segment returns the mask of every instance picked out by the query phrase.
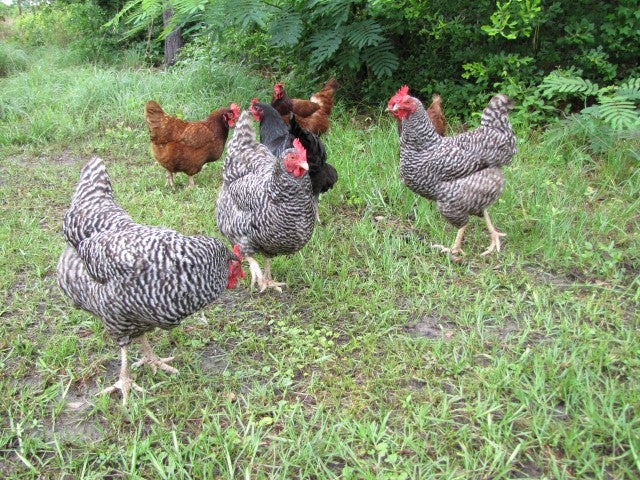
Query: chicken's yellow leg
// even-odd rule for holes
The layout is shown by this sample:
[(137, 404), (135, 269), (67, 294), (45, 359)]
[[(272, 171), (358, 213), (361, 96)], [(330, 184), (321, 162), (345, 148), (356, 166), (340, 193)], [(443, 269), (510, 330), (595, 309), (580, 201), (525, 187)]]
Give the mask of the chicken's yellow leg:
[(483, 256), (488, 254), (495, 250), (499, 252), (501, 248), (501, 243), (500, 238), (507, 235), (503, 233), (496, 230), (492, 223), (486, 208), (483, 213), (487, 226), (490, 235), (491, 241), (490, 245), (486, 251), (482, 253)]
[(156, 355), (149, 343), (145, 334), (144, 334), (134, 340), (139, 342), (143, 351), (143, 357), (132, 365), (138, 367), (147, 363), (155, 373), (158, 368), (167, 372), (176, 374), (180, 372), (175, 368), (167, 364), (176, 357), (171, 357), (161, 358)]
[(122, 393), (122, 403), (124, 407), (126, 405), (129, 391), (132, 388), (140, 393), (145, 391), (135, 383), (132, 379), (129, 372), (127, 354), (127, 347), (123, 346), (121, 349), (121, 368), (119, 380), (113, 385), (104, 389), (97, 394), (109, 394), (116, 390), (120, 390)]

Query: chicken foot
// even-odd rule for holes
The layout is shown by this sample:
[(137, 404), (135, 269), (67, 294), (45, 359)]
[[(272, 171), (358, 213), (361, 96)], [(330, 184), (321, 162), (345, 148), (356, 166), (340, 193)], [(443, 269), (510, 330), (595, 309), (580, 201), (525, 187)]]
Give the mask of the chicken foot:
[(265, 259), (265, 268), (263, 273), (258, 263), (254, 258), (247, 256), (246, 259), (249, 264), (251, 275), (251, 288), (255, 284), (259, 289), (260, 293), (264, 292), (267, 288), (273, 288), (282, 294), (282, 288), (280, 287), (287, 285), (284, 283), (276, 282), (272, 280), (270, 269), (270, 262), (268, 258)]
[(175, 187), (173, 179), (173, 175), (171, 172), (167, 172), (166, 179), (165, 188), (167, 185), (171, 186), (172, 190), (175, 191)]
[(459, 262), (462, 258), (457, 254), (464, 255), (464, 253), (461, 247), (464, 236), (466, 225), (463, 225), (458, 231), (454, 243), (453, 247), (449, 248), (442, 245), (432, 245), (432, 248), (438, 248), (443, 253), (450, 253), (452, 261)]
[(492, 223), (487, 210), (486, 208), (483, 213), (489, 232), (491, 240), (490, 246), (482, 254), (484, 257), (495, 250), (499, 252), (501, 248), (500, 238), (506, 236), (506, 233), (503, 233), (496, 230)]
[(116, 390), (120, 390), (122, 393), (122, 405), (126, 406), (129, 390), (132, 388), (139, 392), (144, 392), (144, 389), (137, 385), (130, 376), (128, 365), (127, 352), (127, 347), (123, 346), (121, 349), (121, 367), (119, 380), (113, 385), (99, 392), (98, 395), (105, 394), (109, 394)]
[(142, 358), (133, 364), (133, 367), (139, 367), (147, 363), (155, 374), (158, 368), (167, 372), (176, 374), (180, 372), (175, 368), (167, 364), (176, 357), (171, 357), (161, 358), (156, 355), (149, 343), (145, 334), (144, 334), (134, 340), (139, 342), (144, 353)]

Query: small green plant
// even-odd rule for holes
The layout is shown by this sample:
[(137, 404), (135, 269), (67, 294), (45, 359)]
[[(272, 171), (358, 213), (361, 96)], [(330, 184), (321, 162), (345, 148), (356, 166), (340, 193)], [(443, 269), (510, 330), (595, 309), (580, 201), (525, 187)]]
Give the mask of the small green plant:
[[(581, 114), (595, 117), (611, 128), (617, 131), (640, 128), (640, 78), (630, 79), (617, 86), (600, 87), (595, 83), (570, 72), (556, 71), (544, 78), (540, 88), (542, 95), (548, 99), (569, 98), (579, 98), (585, 106), (580, 112)], [(592, 105), (586, 106), (592, 101)]]

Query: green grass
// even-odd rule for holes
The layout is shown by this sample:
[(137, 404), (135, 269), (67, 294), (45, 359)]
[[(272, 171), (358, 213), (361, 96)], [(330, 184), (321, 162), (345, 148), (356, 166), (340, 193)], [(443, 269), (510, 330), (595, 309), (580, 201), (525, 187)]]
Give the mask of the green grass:
[(134, 371), (135, 379), (148, 393), (133, 393), (125, 409), (118, 398), (94, 395), (115, 380), (119, 366), (118, 350), (95, 317), (73, 308), (55, 285), (55, 265), (64, 243), (59, 229), (82, 165), (94, 152), (105, 157), (119, 203), (139, 222), (218, 236), (213, 211), (221, 175), (221, 161), (209, 165), (195, 178), (197, 189), (186, 190), (186, 176), (177, 175), (177, 192), (164, 187), (164, 172), (151, 158), (141, 106), (153, 97), (171, 112), (193, 120), (232, 100), (246, 107), (254, 96), (268, 99), (270, 84), (238, 66), (188, 67), (167, 72), (58, 64), (61, 53), (50, 51), (31, 54), (29, 69), (0, 80), (0, 364), (4, 374), (0, 379), (0, 471), (4, 478), (228, 478), (461, 479), (554, 478), (634, 479), (640, 475), (640, 343), (639, 339), (640, 195), (636, 140), (617, 140), (599, 154), (560, 129), (532, 134), (518, 118), (519, 153), (513, 165), (505, 169), (508, 187), (491, 212), (496, 227), (508, 233), (501, 254), (480, 257), (489, 242), (481, 219), (471, 219), (462, 263), (453, 263), (430, 244), (451, 244), (456, 232), (439, 215), (434, 205), (410, 193), (398, 179), (396, 125), (382, 112), (385, 98), (365, 122), (340, 104), (325, 145), (341, 179), (320, 201), (321, 224), (301, 253), (272, 260), (273, 276), (289, 285), (283, 293), (257, 294), (246, 282), (169, 332), (157, 331), (149, 337), (161, 356), (175, 355), (179, 376), (143, 369)]

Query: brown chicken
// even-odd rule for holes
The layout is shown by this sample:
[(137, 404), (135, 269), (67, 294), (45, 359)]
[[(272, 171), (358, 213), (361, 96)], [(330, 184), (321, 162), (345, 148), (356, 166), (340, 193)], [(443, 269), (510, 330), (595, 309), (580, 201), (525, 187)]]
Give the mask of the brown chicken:
[(291, 98), (285, 93), (284, 84), (279, 83), (274, 86), (271, 105), (278, 111), (287, 125), (289, 124), (289, 115), (291, 112), (295, 115), (298, 125), (302, 128), (317, 135), (325, 133), (329, 130), (329, 117), (334, 105), (334, 94), (338, 87), (338, 84), (335, 78), (330, 78), (325, 84), (321, 90), (313, 94), (309, 100)]
[(440, 95), (434, 94), (432, 97), (432, 101), (431, 105), (427, 108), (427, 113), (437, 133), (441, 136), (445, 135), (447, 125), (446, 120), (444, 113), (442, 109), (442, 99)]
[(167, 170), (167, 183), (175, 190), (173, 179), (173, 173), (184, 172), (189, 176), (189, 187), (194, 187), (193, 176), (201, 171), (204, 164), (215, 161), (222, 155), (228, 135), (229, 128), (233, 127), (239, 116), (240, 108), (234, 103), (225, 108), (221, 108), (212, 112), (206, 119), (199, 121), (185, 121), (166, 114), (158, 103), (154, 101), (148, 101), (145, 106), (144, 116), (147, 123), (151, 142), (152, 153), (156, 161)]

